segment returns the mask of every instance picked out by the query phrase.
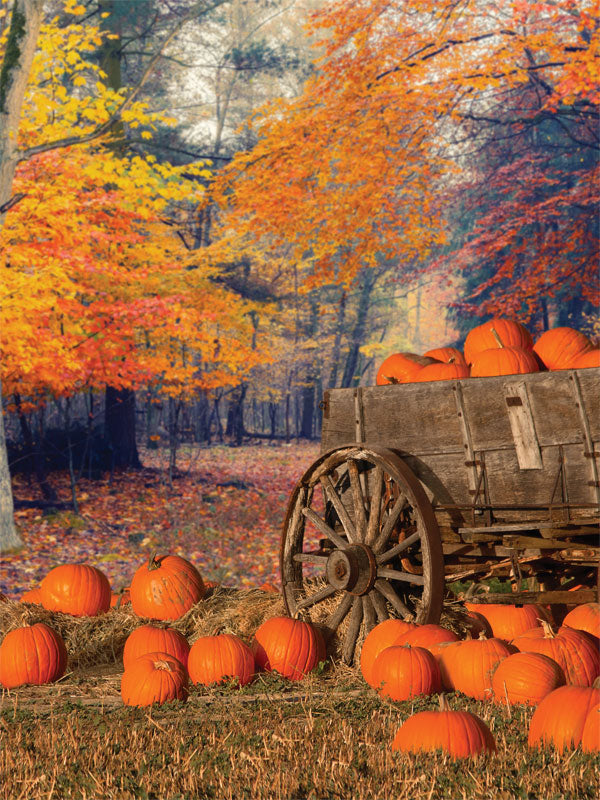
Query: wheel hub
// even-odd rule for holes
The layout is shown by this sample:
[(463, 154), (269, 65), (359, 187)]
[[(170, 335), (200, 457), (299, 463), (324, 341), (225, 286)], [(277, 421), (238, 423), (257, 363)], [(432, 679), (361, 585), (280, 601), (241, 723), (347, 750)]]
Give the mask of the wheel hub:
[(334, 550), (329, 556), (326, 566), (326, 573), (329, 584), (339, 590), (344, 590), (356, 596), (368, 593), (373, 586), (377, 575), (377, 567), (374, 555), (370, 547), (363, 544), (351, 544), (347, 548)]

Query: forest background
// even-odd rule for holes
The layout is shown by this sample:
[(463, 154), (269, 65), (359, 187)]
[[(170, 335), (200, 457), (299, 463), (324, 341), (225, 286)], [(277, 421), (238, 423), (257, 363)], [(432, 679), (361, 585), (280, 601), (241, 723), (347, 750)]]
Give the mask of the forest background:
[[(454, 0), (442, 3), (425, 0), (87, 0), (0, 0), (0, 123), (4, 125), (0, 207), (0, 355), (7, 456), (18, 497), (15, 529), (10, 488), (2, 484), (2, 547), (17, 548), (39, 511), (73, 509), (120, 470), (160, 465), (167, 490), (196, 453), (206, 466), (210, 443), (240, 448), (259, 444), (318, 439), (321, 395), (326, 388), (373, 384), (379, 361), (394, 351), (422, 352), (440, 345), (461, 345), (468, 330), (491, 315), (517, 317), (535, 334), (565, 324), (598, 338), (598, 7), (587, 0)], [(19, 45), (28, 39), (35, 41), (14, 126), (14, 74), (19, 73)], [(244, 484), (228, 458), (220, 457), (221, 483)], [(242, 476), (269, 473), (267, 447)], [(287, 482), (274, 488), (283, 515)], [(297, 452), (307, 468), (310, 446)], [(275, 463), (295, 464), (292, 454)]]

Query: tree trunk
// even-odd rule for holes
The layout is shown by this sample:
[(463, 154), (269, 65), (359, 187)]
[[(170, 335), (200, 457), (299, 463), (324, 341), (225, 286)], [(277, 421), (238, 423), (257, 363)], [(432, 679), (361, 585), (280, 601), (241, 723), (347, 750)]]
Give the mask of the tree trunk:
[(120, 390), (113, 387), (106, 387), (105, 424), (105, 433), (112, 451), (112, 468), (121, 467), (138, 469), (142, 466), (139, 459), (136, 441), (135, 410), (135, 393), (130, 390)]
[(341, 387), (346, 388), (358, 385), (360, 378), (358, 372), (359, 350), (364, 342), (371, 296), (378, 275), (373, 268), (366, 268), (360, 273), (359, 280), (362, 279), (362, 285), (359, 297), (356, 320), (351, 334), (350, 345), (346, 361)]
[(50, 502), (55, 502), (58, 498), (56, 492), (52, 486), (48, 483), (44, 459), (42, 444), (39, 437), (34, 438), (27, 418), (22, 408), (21, 399), (19, 395), (15, 393), (14, 398), (23, 438), (27, 454), (27, 467), (30, 472), (34, 472), (39, 486), (42, 492), (44, 499)]
[(244, 423), (244, 401), (247, 390), (247, 386), (245, 383), (233, 390), (228, 408), (226, 431), (226, 435), (234, 440), (237, 446), (241, 446), (245, 432)]
[[(11, 199), (13, 182), (18, 158), (16, 132), (18, 131), (24, 95), (36, 47), (43, 16), (43, 0), (15, 0), (0, 75), (0, 226), (2, 226), (7, 206)], [(4, 428), (0, 386), (0, 553), (22, 546), (23, 542), (17, 532), (14, 521), (14, 507)]]

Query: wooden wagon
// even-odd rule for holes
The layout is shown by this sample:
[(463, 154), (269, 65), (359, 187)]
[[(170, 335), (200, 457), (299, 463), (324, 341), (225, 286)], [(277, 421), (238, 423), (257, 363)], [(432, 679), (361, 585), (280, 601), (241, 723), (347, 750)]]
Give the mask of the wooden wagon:
[[(530, 374), (332, 390), (323, 395), (322, 455), (306, 470), (290, 499), (281, 537), (280, 568), (287, 613), (320, 622), (329, 636), (341, 633), (343, 660), (352, 661), (357, 640), (379, 621), (394, 615), (422, 622), (439, 622), (448, 581), (510, 576), (517, 592), (480, 597), (488, 602), (572, 604), (599, 599), (600, 448), (600, 368)], [(536, 591), (521, 591), (523, 578), (536, 577)]]

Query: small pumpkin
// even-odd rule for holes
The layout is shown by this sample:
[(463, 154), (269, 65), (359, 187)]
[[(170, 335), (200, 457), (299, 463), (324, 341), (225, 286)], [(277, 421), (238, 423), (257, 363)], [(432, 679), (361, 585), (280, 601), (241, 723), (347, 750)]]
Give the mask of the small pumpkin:
[(360, 657), (360, 666), (362, 674), (366, 682), (373, 688), (372, 670), (374, 662), (376, 658), (382, 650), (397, 643), (397, 641), (400, 637), (416, 627), (414, 623), (395, 618), (391, 618), (379, 622), (366, 636), (362, 646)]
[(121, 683), (121, 696), (125, 705), (138, 706), (149, 706), (155, 703), (160, 704), (174, 700), (186, 701), (188, 694), (188, 676), (185, 668), (177, 658), (167, 653), (156, 652), (145, 654), (137, 658), (123, 673)]
[(54, 682), (64, 675), (67, 662), (67, 654), (63, 638), (49, 626), (39, 621), (33, 625), (16, 628), (6, 634), (0, 648), (0, 683), (8, 689), (28, 684), (39, 685)]
[(511, 648), (502, 640), (495, 637), (488, 639), (482, 634), (479, 639), (466, 640), (453, 645), (446, 662), (448, 678), (453, 688), (474, 699), (483, 700), (492, 697), (492, 676), (499, 663), (504, 659), (511, 655)]
[(459, 349), (452, 347), (443, 347), (439, 348), (435, 348), (424, 353), (424, 357), (428, 357), (444, 363), (467, 364), (463, 354)]
[(544, 608), (536, 604), (526, 604), (519, 606), (504, 604), (472, 603), (466, 602), (465, 607), (470, 611), (476, 612), (486, 619), (492, 631), (492, 636), (498, 638), (510, 641), (522, 633), (542, 624), (542, 620), (548, 622), (548, 614)]
[(75, 616), (95, 616), (105, 612), (110, 608), (111, 590), (107, 577), (98, 568), (85, 564), (65, 564), (52, 568), (42, 581), (40, 587), (42, 604), (47, 610), (57, 611)]
[(380, 696), (389, 698), (394, 701), (400, 701), (407, 700), (420, 695), (429, 695), (441, 690), (441, 678), (439, 668), (433, 655), (425, 648), (406, 645), (394, 645), (383, 650), (377, 657), (373, 665), (372, 677), (376, 690)]
[(574, 361), (593, 347), (591, 341), (582, 333), (570, 327), (563, 326), (551, 329), (542, 333), (535, 343), (533, 349), (544, 365), (548, 370), (566, 369), (570, 368)]
[(567, 613), (563, 620), (562, 625), (570, 628), (585, 631), (600, 639), (600, 603), (596, 602), (589, 602), (591, 603), (580, 604)]
[(393, 384), (410, 382), (414, 380), (416, 375), (422, 367), (434, 363), (434, 359), (429, 358), (412, 353), (404, 352), (399, 352), (389, 356), (383, 361), (378, 370), (376, 380), (377, 385)]
[(555, 633), (549, 623), (543, 622), (541, 628), (534, 628), (513, 639), (512, 644), (521, 652), (541, 652), (554, 660), (562, 667), (567, 685), (590, 687), (595, 679), (600, 673), (600, 653), (592, 637), (587, 633), (564, 626)]
[(224, 683), (234, 678), (240, 686), (244, 686), (252, 680), (255, 670), (255, 663), (253, 654), (250, 648), (236, 635), (223, 633), (212, 636), (201, 637), (194, 642), (190, 651), (188, 663), (188, 670), (190, 679), (193, 683), (207, 685)]
[(520, 652), (511, 655), (501, 661), (494, 672), (492, 678), (492, 689), (494, 702), (499, 703), (538, 705), (545, 696), (555, 689), (565, 684), (565, 678), (562, 668), (552, 659), (540, 653)]
[(441, 710), (439, 711), (422, 711), (408, 718), (399, 729), (392, 743), (392, 750), (410, 753), (432, 752), (441, 751), (456, 759), (479, 755), (483, 753), (492, 753), (496, 751), (496, 745), (492, 733), (483, 720), (473, 713), (466, 711)]
[(130, 604), (130, 587), (124, 587), (117, 592), (111, 591), (111, 603), (109, 607), (119, 609), (125, 605)]
[(464, 347), (464, 356), (466, 363), (472, 365), (477, 357), (486, 350), (502, 347), (507, 348), (514, 347), (528, 351), (533, 350), (533, 339), (526, 327), (517, 321), (503, 318), (494, 318), (472, 329), (467, 335)]
[(436, 363), (425, 366), (417, 372), (414, 378), (414, 382), (423, 382), (443, 380), (453, 380), (467, 378), (470, 376), (470, 369), (466, 364), (457, 362), (455, 363)]
[(595, 753), (600, 752), (600, 702), (590, 708), (586, 717), (582, 733), (581, 744), (582, 751), (590, 753)]
[(456, 633), (436, 624), (422, 624), (415, 627), (399, 637), (395, 644), (400, 645), (407, 644), (414, 647), (415, 646), (422, 647), (429, 650), (433, 645), (445, 642), (457, 642), (460, 638)]
[(21, 595), (20, 602), (42, 605), (41, 589), (39, 588), (32, 588)]
[(138, 658), (142, 655), (154, 652), (162, 652), (167, 653), (175, 657), (186, 667), (190, 650), (190, 646), (184, 635), (176, 629), (167, 627), (160, 627), (148, 624), (136, 628), (128, 637), (125, 643), (123, 654), (123, 665), (126, 670)]
[(262, 670), (269, 671), (275, 670), (290, 680), (300, 680), (313, 670), (316, 665), (326, 657), (325, 643), (319, 630), (311, 624), (302, 620), (279, 616), (270, 618), (261, 624), (255, 633), (251, 647), (257, 667)]
[(566, 749), (577, 747), (581, 741), (585, 724), (589, 711), (600, 702), (600, 690), (589, 687), (573, 686), (562, 686), (549, 693), (538, 705), (531, 719), (528, 736), (528, 746), (538, 748), (551, 745), (561, 753)]
[(198, 570), (187, 560), (179, 556), (153, 554), (148, 561), (137, 569), (131, 582), (130, 593), (132, 609), (139, 616), (154, 619), (169, 621), (177, 620), (198, 602), (205, 594), (205, 586)]

